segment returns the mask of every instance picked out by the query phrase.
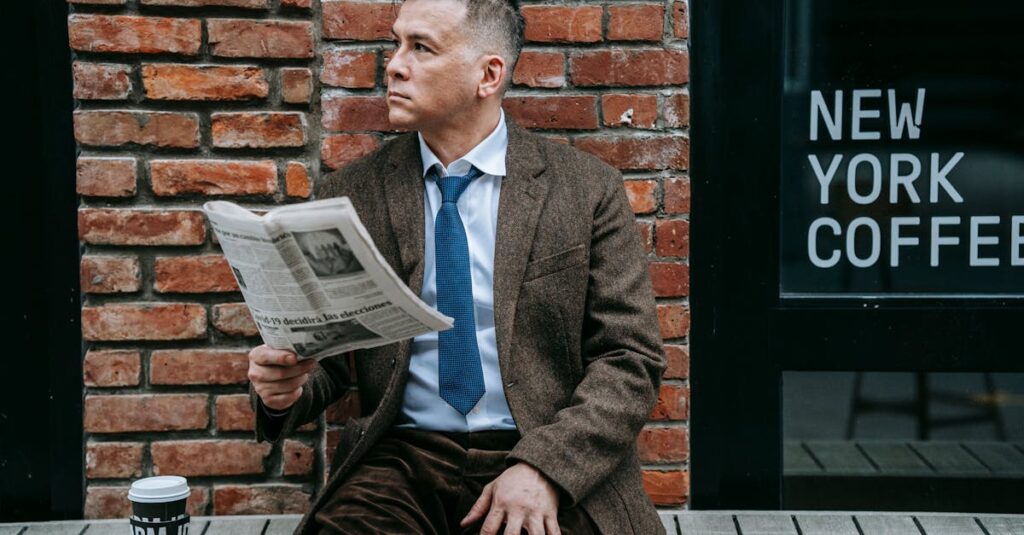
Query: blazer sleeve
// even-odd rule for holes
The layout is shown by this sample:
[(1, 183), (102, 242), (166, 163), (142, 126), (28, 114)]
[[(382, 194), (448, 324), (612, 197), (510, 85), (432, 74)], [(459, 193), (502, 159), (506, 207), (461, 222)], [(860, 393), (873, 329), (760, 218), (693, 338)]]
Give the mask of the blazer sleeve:
[[(266, 411), (261, 399), (250, 382), (248, 386), (251, 406), (255, 414), (255, 437), (258, 442), (278, 442), (294, 433), (296, 429), (318, 417), (329, 405), (341, 397), (347, 390), (351, 382), (351, 376), (348, 364), (348, 352), (321, 359), (318, 365), (313, 369), (300, 397), (283, 415), (273, 416)], [(334, 176), (329, 175), (322, 178), (316, 186), (316, 197), (322, 199), (333, 195)]]
[(662, 375), (666, 365), (646, 256), (620, 173), (605, 165), (603, 187), (594, 209), (590, 253), (589, 276), (581, 339), (584, 376), (574, 391), (569, 405), (558, 411), (551, 422), (529, 430), (507, 456), (506, 466), (522, 461), (534, 466), (562, 489), (568, 506), (574, 506), (610, 474), (628, 455), (635, 455), (636, 440), (656, 403)]

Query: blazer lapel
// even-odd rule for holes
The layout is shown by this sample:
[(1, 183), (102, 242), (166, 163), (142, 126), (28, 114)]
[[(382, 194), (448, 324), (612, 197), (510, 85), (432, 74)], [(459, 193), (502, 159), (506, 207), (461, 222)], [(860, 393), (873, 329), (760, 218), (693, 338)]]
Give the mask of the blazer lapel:
[(510, 364), (512, 328), (514, 324), (516, 305), (528, 258), (532, 246), (539, 215), (548, 190), (546, 182), (537, 178), (545, 168), (541, 154), (529, 132), (513, 122), (506, 116), (508, 135), (508, 145), (506, 153), (506, 176), (502, 182), (499, 200), (494, 258), (493, 291), (497, 349), (500, 363)]
[[(400, 145), (393, 150), (389, 162), (389, 168), (384, 177), (384, 192), (393, 233), (398, 244), (402, 271), (399, 276), (406, 277), (407, 284), (414, 294), (419, 295), (422, 289), (424, 264), (424, 192), (425, 188), (422, 173), (422, 166), (416, 134), (407, 134), (397, 141)], [(411, 355), (411, 339), (401, 341), (397, 353), (401, 361), (396, 370), (408, 369), (407, 362)]]

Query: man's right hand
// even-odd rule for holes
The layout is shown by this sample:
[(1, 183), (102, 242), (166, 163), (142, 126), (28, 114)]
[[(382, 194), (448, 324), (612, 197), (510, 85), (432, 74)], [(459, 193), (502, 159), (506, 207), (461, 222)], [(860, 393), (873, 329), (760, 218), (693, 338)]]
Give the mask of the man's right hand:
[(300, 362), (296, 354), (290, 351), (273, 349), (264, 344), (251, 350), (248, 355), (249, 361), (248, 378), (265, 406), (274, 410), (286, 410), (298, 400), (303, 391), (303, 387), (317, 363), (313, 358)]

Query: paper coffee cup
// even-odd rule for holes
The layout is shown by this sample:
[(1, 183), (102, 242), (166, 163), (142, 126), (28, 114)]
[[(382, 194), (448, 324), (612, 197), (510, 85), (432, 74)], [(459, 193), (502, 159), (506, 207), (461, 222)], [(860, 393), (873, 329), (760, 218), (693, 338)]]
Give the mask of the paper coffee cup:
[(190, 492), (185, 478), (180, 476), (156, 476), (133, 481), (127, 496), (132, 503), (132, 513), (130, 517), (131, 531), (132, 535), (187, 535), (190, 517), (186, 512), (186, 501)]

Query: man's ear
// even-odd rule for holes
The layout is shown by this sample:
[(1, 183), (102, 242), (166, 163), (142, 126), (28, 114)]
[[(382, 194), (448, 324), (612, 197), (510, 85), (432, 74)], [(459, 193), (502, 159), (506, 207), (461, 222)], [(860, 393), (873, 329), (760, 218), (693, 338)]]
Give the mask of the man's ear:
[(505, 80), (512, 74), (507, 72), (505, 60), (500, 55), (488, 55), (483, 58), (482, 71), (482, 75), (478, 89), (478, 97), (483, 99), (502, 92), (505, 85)]

